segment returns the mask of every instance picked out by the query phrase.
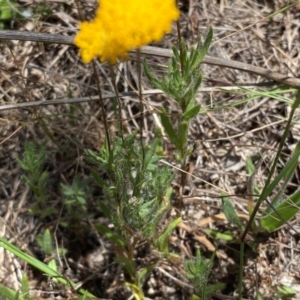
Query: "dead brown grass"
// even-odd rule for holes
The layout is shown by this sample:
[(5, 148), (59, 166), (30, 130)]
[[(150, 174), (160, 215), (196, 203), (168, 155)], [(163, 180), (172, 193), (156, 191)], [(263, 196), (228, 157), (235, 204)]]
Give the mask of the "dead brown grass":
[[(197, 99), (207, 111), (192, 122), (190, 130), (190, 141), (198, 145), (197, 152), (190, 162), (189, 170), (195, 177), (191, 176), (186, 189), (184, 220), (173, 240), (174, 249), (185, 258), (191, 258), (199, 247), (207, 258), (217, 248), (217, 256), (211, 278), (212, 283), (225, 282), (226, 288), (213, 299), (234, 299), (237, 283), (238, 249), (235, 243), (225, 244), (206, 235), (204, 229), (208, 227), (221, 231), (236, 230), (225, 219), (220, 210), (220, 189), (228, 192), (242, 218), (247, 217), (247, 183), (249, 179), (244, 165), (247, 156), (258, 162), (257, 184), (261, 187), (268, 172), (269, 165), (285, 125), (288, 104), (263, 97), (226, 109), (216, 108), (242, 100), (243, 96), (220, 92), (219, 87), (241, 85), (254, 87), (259, 83), (267, 83), (268, 79), (246, 72), (204, 64), (202, 68), (205, 78)], [(103, 143), (104, 131), (98, 101), (66, 105), (51, 105), (0, 111), (0, 157), (1, 161), (0, 190), (1, 235), (35, 256), (45, 259), (35, 243), (36, 236), (46, 228), (55, 229), (56, 219), (44, 224), (27, 212), (32, 203), (32, 194), (20, 180), (22, 174), (15, 161), (15, 157), (22, 157), (24, 141), (35, 140), (46, 145), (49, 151), (46, 167), (52, 177), (49, 184), (50, 205), (61, 207), (62, 201), (59, 194), (59, 182), (70, 183), (75, 174), (79, 174), (84, 178), (89, 176), (90, 169), (83, 157), (83, 148), (96, 149)], [(299, 19), (300, 5), (269, 19), (264, 18), (292, 1), (213, 0), (191, 1), (181, 1), (181, 33), (189, 45), (193, 45), (199, 36), (205, 36), (208, 25), (214, 28), (214, 39), (209, 55), (241, 62), (276, 71), (287, 76), (298, 77), (300, 65)], [(23, 41), (0, 41), (0, 105), (81, 97), (90, 97), (98, 95), (92, 68), (81, 63), (73, 46)], [(70, 250), (61, 270), (69, 278), (76, 281), (88, 279), (85, 286), (100, 298), (128, 299), (125, 290), (115, 289), (121, 277), (121, 271), (113, 261), (112, 249), (102, 238), (96, 235), (91, 224), (103, 221), (96, 207), (96, 202), (91, 199), (89, 210), (95, 212), (92, 220), (82, 222), (82, 229), (56, 230), (57, 240)], [(256, 252), (248, 249), (245, 268), (244, 299), (253, 299), (258, 289), (266, 299), (275, 299), (277, 285), (289, 281), (294, 288), (299, 288), (299, 240), (286, 227), (260, 241)], [(79, 19), (76, 3), (72, 1), (46, 1), (52, 12), (45, 18), (16, 22), (15, 29), (75, 36), (78, 27)], [(181, 266), (176, 267), (162, 262), (145, 283), (145, 292), (150, 299), (187, 299), (190, 289)], [(19, 270), (28, 273), (32, 287), (40, 298), (59, 299), (69, 298), (67, 292), (58, 286), (53, 292), (46, 284), (47, 279), (29, 268), (10, 254), (0, 249), (0, 273), (1, 283), (18, 290), (20, 282)], [(169, 107), (170, 112), (177, 112), (177, 108), (171, 100), (160, 94), (145, 96), (147, 102), (145, 106), (144, 137), (149, 140), (159, 122), (154, 108), (163, 104)], [(137, 96), (129, 96), (122, 99), (123, 106), (122, 111), (125, 129), (128, 133), (139, 130), (139, 113)], [(116, 79), (121, 92), (127, 92), (137, 85), (136, 66), (134, 59), (119, 65), (120, 75)], [(103, 91), (112, 92), (113, 88), (106, 65), (97, 64), (102, 82)], [(295, 124), (282, 154), (289, 155), (293, 146), (299, 139), (299, 125)], [(92, 18), (96, 1), (80, 1), (83, 16), (88, 19)], [(112, 101), (107, 99), (105, 105), (112, 135), (116, 132)], [(158, 74), (162, 73), (167, 62), (165, 58), (151, 57), (150, 61)], [(175, 34), (167, 36), (160, 46), (167, 48), (177, 43)], [(297, 173), (288, 192), (295, 190), (300, 181)], [(172, 164), (173, 150), (166, 141), (166, 151)], [(144, 78), (143, 89), (153, 89)], [(21, 1), (22, 5), (30, 7), (33, 1)], [(295, 94), (286, 94), (292, 99)]]

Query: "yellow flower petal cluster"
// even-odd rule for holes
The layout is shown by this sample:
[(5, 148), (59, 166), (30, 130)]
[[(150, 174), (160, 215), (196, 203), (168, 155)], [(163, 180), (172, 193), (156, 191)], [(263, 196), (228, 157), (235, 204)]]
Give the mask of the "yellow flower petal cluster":
[(81, 23), (79, 32), (75, 38), (74, 42), (76, 46), (80, 48), (80, 54), (83, 62), (88, 63), (95, 57), (99, 57), (102, 62), (109, 60), (112, 63), (116, 63), (117, 58), (126, 58), (126, 53), (134, 48), (138, 48), (151, 42), (155, 42), (161, 40), (164, 34), (171, 31), (172, 21), (176, 20), (179, 16), (179, 12), (175, 4), (175, 0), (99, 0), (99, 7), (96, 13), (95, 19), (91, 22), (83, 22)]

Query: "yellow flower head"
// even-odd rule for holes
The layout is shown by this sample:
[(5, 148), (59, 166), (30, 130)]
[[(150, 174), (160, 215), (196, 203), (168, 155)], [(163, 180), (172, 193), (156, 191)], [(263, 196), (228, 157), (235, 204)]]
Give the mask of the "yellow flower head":
[(96, 13), (95, 19), (91, 22), (82, 22), (80, 26), (80, 30), (74, 41), (75, 45), (80, 48), (80, 52), (83, 62), (88, 63), (95, 57), (99, 57), (102, 62), (109, 60), (112, 63), (116, 63), (117, 58), (126, 58), (126, 53), (134, 48), (138, 48), (151, 42), (155, 42), (161, 40), (164, 34), (171, 31), (171, 22), (179, 18), (179, 12), (175, 4), (175, 0), (99, 0), (99, 7)]

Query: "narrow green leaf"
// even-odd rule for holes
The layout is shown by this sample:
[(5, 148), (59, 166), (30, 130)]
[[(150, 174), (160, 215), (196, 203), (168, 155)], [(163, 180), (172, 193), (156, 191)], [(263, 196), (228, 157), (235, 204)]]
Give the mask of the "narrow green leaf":
[(159, 89), (163, 89), (160, 87), (162, 87), (161, 82), (154, 77), (151, 72), (145, 59), (144, 60), (143, 65), (145, 74), (150, 82), (154, 85), (153, 86)]
[(173, 192), (173, 188), (170, 186), (167, 190), (165, 195), (165, 199), (169, 200), (170, 199)]
[(103, 201), (99, 201), (99, 203), (98, 203), (102, 212), (103, 212), (108, 219), (111, 219), (112, 215), (112, 213), (110, 209), (108, 207)]
[(195, 71), (192, 87), (191, 86), (192, 94), (192, 101), (194, 101), (196, 97), (199, 87), (202, 81), (202, 74), (200, 70), (201, 69), (197, 69), (197, 71)]
[(124, 140), (124, 144), (127, 148), (131, 148), (134, 144), (135, 142), (136, 136), (135, 134), (131, 134), (127, 136), (126, 136)]
[(293, 104), (292, 108), (295, 109), (297, 109), (300, 105), (300, 89), (298, 89), (297, 92), (296, 99)]
[(145, 154), (145, 158), (144, 162), (145, 164), (145, 168), (147, 168), (147, 167), (155, 153), (159, 140), (156, 137), (151, 144), (151, 147), (148, 149), (147, 150)]
[(49, 256), (53, 254), (53, 250), (51, 234), (49, 230), (50, 229), (46, 229), (43, 236), (43, 250), (47, 256), (48, 254)]
[(10, 6), (6, 0), (1, 0), (0, 3), (0, 20), (8, 20), (12, 19), (14, 15), (14, 12), (13, 7), (15, 6), (10, 7)]
[(250, 157), (246, 157), (246, 164), (247, 174), (249, 174), (250, 175), (249, 182), (251, 185), (251, 189), (248, 191), (252, 194), (253, 193), (257, 195), (261, 194), (260, 193), (259, 187), (257, 185), (255, 179), (255, 167)]
[(277, 212), (281, 215), (282, 219), (281, 219), (275, 211), (270, 212), (268, 215), (264, 216), (260, 219), (261, 226), (269, 232), (272, 232), (276, 230), (280, 227), (286, 223), (282, 220), (288, 221), (298, 213), (300, 209), (300, 189), (290, 196), (281, 203), (276, 207)]
[(179, 48), (180, 46), (181, 55), (183, 59), (184, 66), (188, 66), (187, 65), (188, 58), (187, 47), (184, 41), (182, 40), (180, 45)]
[(52, 270), (57, 271), (58, 271), (57, 265), (55, 259), (51, 259), (48, 263), (48, 265)]
[[(228, 221), (234, 224), (238, 227), (240, 231), (243, 231), (243, 226), (236, 212), (234, 207), (228, 197), (223, 197), (222, 200), (223, 204), (222, 205), (222, 209)], [(222, 191), (222, 196), (226, 196), (225, 195)]]
[(157, 264), (151, 264), (142, 269), (138, 272), (138, 281), (140, 285), (142, 279), (153, 270), (155, 269), (156, 265)]
[(173, 143), (177, 150), (180, 150), (180, 143), (178, 138), (176, 134), (169, 118), (165, 112), (164, 112), (162, 113), (161, 114), (161, 118), (162, 124), (172, 143)]
[[(281, 201), (282, 203), (283, 194), (287, 186), (290, 182), (298, 165), (298, 159), (296, 160), (294, 160), (292, 164), (290, 166), (286, 171), (284, 175), (284, 181), (280, 188), (280, 189), (276, 195), (273, 198), (271, 202), (272, 206), (276, 208), (279, 204)], [(299, 153), (300, 146), (300, 142), (298, 142), (295, 148), (293, 155)], [(271, 212), (272, 211), (272, 207), (270, 206), (268, 206), (264, 213), (265, 214), (267, 214)]]
[[(20, 294), (19, 290), (18, 290), (15, 295), (14, 298), (14, 300), (21, 300), (19, 294)], [(22, 298), (22, 300), (23, 300), (23, 299)]]
[(202, 300), (200, 297), (194, 294), (187, 299), (189, 300)]
[(100, 175), (96, 172), (92, 170), (92, 174), (94, 179), (99, 186), (103, 188), (107, 187), (108, 185), (106, 181), (102, 179)]
[(255, 169), (255, 167), (250, 157), (248, 155), (246, 158), (246, 166), (247, 172), (250, 176), (251, 175), (254, 173)]
[(285, 166), (281, 171), (269, 185), (261, 196), (262, 199), (266, 199), (274, 190), (278, 185), (281, 179), (283, 179), (286, 174), (291, 167), (292, 166), (294, 165), (295, 161), (298, 161), (298, 158), (300, 154), (300, 149), (296, 148), (294, 153), (290, 160), (289, 160)]
[(26, 300), (30, 300), (30, 296), (29, 292), (30, 290), (28, 278), (26, 274), (25, 273), (22, 277), (21, 287), (21, 291), (23, 299)]
[[(67, 286), (75, 287), (75, 283), (65, 279), (61, 274), (56, 271), (55, 271), (50, 268), (44, 263), (29, 255), (22, 251), (18, 248), (6, 240), (4, 238), (0, 237), (0, 247), (2, 247), (15, 255), (19, 258), (25, 261), (42, 272), (46, 274), (56, 278), (59, 282)], [(90, 293), (88, 293), (89, 298), (90, 297), (95, 298), (95, 296)], [(80, 294), (85, 292), (83, 289), (79, 289)]]
[(125, 245), (122, 239), (114, 233), (109, 229), (106, 227), (100, 224), (96, 224), (95, 227), (98, 231), (117, 245), (123, 248)]
[(173, 55), (175, 59), (173, 60), (176, 61), (176, 60), (179, 61), (180, 59), (180, 57), (179, 52), (177, 48), (178, 47), (172, 46)]
[(179, 150), (186, 148), (187, 139), (188, 135), (188, 122), (186, 121), (182, 121), (179, 126), (178, 132), (178, 136), (179, 148), (180, 146)]
[[(200, 50), (201, 51), (198, 51), (196, 56), (195, 57), (193, 62), (192, 63), (191, 68), (197, 68), (203, 59), (207, 52), (211, 43), (213, 35), (213, 30), (210, 26), (208, 34), (204, 43)], [(198, 44), (200, 42), (199, 40)]]
[(157, 241), (158, 250), (167, 255), (169, 254), (169, 249), (168, 245), (169, 241), (169, 238), (172, 232), (177, 226), (181, 221), (181, 217), (179, 217), (171, 222), (161, 235), (159, 237)]
[(198, 104), (194, 106), (189, 110), (182, 115), (182, 117), (183, 119), (188, 121), (189, 120), (196, 116), (200, 111), (201, 107), (201, 106), (202, 105)]
[(287, 297), (291, 297), (295, 296), (296, 293), (295, 290), (294, 291), (291, 287), (285, 286), (280, 286), (282, 287), (278, 287), (278, 290), (281, 295), (282, 296)]
[(210, 229), (206, 229), (205, 231), (207, 234), (215, 239), (223, 240), (228, 241), (233, 241), (234, 239), (234, 237), (232, 233), (230, 232), (224, 232), (222, 233), (218, 231)]
[(296, 1), (289, 5), (287, 5), (282, 8), (277, 10), (273, 13), (272, 13), (265, 18), (265, 19), (269, 19), (274, 17), (279, 14), (281, 14), (293, 7), (299, 4), (299, 1), (300, 0)]
[(134, 296), (135, 300), (144, 300), (145, 298), (142, 291), (141, 292), (140, 288), (133, 283), (129, 282), (126, 282), (125, 285), (130, 288), (132, 293)]
[[(284, 187), (281, 188), (284, 189), (290, 181), (291, 180), (293, 175), (294, 175), (295, 169), (297, 168), (298, 164), (298, 158), (297, 160), (296, 160), (292, 163), (290, 167), (284, 175), (284, 183), (285, 181)], [(299, 153), (300, 145), (300, 141), (299, 140), (296, 146), (292, 156), (297, 155), (297, 153)], [(297, 159), (299, 156), (299, 154), (298, 154)]]
[(15, 296), (17, 292), (4, 286), (0, 285), (0, 298), (3, 297), (5, 297), (2, 299), (14, 300), (15, 298)]
[(136, 265), (134, 260), (130, 258), (124, 257), (116, 257), (115, 261), (118, 263), (119, 263), (123, 264), (128, 273), (134, 278), (136, 269)]
[[(264, 299), (261, 294), (262, 293), (258, 293), (257, 298), (257, 300), (264, 300)], [(277, 300), (277, 298), (275, 299)]]
[(86, 296), (87, 298), (87, 293), (83, 293), (85, 294), (79, 297), (79, 298), (73, 300), (86, 300), (87, 299)]
[(205, 295), (206, 297), (212, 294), (213, 293), (217, 292), (219, 290), (223, 289), (225, 285), (224, 283), (216, 283), (218, 284), (208, 285), (206, 286), (205, 291)]

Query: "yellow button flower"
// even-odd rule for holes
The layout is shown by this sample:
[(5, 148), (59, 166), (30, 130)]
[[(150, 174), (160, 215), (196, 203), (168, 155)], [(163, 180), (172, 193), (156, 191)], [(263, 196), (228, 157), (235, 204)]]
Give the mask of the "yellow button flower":
[(81, 23), (79, 32), (75, 38), (74, 42), (76, 46), (80, 48), (80, 54), (83, 62), (88, 63), (95, 57), (99, 57), (102, 62), (109, 60), (112, 63), (116, 63), (117, 58), (126, 58), (126, 54), (134, 48), (139, 48), (151, 42), (156, 42), (161, 40), (164, 34), (171, 31), (172, 21), (176, 20), (179, 16), (179, 12), (175, 4), (175, 0), (99, 0), (99, 7), (96, 13), (95, 19), (91, 22), (83, 22)]

